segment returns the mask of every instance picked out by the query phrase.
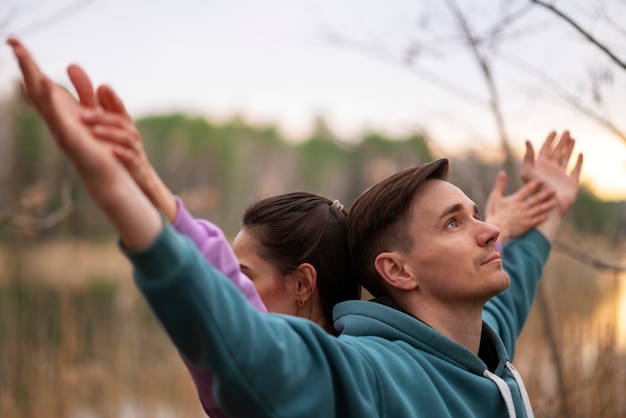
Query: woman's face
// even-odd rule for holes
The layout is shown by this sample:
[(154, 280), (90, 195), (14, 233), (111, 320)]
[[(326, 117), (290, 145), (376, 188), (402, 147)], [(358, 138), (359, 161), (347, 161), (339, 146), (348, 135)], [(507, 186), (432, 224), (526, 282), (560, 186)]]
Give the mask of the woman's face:
[(234, 239), (232, 248), (239, 261), (242, 272), (251, 279), (259, 295), (269, 312), (296, 315), (298, 310), (297, 299), (295, 288), (295, 282), (288, 276), (283, 276), (278, 273), (272, 264), (260, 257), (257, 252), (258, 242), (254, 235), (243, 228)]

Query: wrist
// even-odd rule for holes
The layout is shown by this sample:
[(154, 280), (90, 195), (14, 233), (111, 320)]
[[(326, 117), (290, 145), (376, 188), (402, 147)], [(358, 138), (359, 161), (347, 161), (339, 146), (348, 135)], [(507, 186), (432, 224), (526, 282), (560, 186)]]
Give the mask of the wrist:
[(175, 197), (173, 194), (154, 170), (153, 167), (150, 175), (145, 183), (146, 188), (145, 193), (154, 206), (163, 212), (169, 222), (173, 223), (176, 218), (178, 210), (178, 206), (176, 202)]

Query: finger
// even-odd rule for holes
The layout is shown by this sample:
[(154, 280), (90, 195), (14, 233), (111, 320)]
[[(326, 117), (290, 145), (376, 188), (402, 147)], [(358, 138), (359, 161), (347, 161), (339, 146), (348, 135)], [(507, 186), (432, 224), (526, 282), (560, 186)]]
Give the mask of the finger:
[(507, 178), (506, 172), (504, 170), (500, 170), (497, 175), (494, 185), (487, 198), (485, 206), (485, 216), (490, 217), (488, 216), (494, 215), (498, 210), (497, 208), (502, 198)]
[(545, 215), (547, 216), (552, 209), (557, 206), (557, 200), (553, 198), (545, 201), (541, 203), (534, 205), (529, 211), (529, 215), (530, 213), (532, 219), (536, 219), (537, 217), (541, 217)]
[(540, 204), (551, 200), (555, 198), (556, 194), (555, 190), (551, 188), (543, 188), (533, 195), (533, 199), (536, 204)]
[(547, 211), (542, 211), (542, 212), (532, 216), (529, 220), (530, 227), (531, 226), (535, 226), (541, 223), (547, 219), (549, 215), (550, 210), (545, 210)]
[(522, 167), (520, 175), (523, 181), (526, 182), (530, 181), (532, 178), (532, 170), (534, 166), (535, 158), (533, 145), (530, 141), (526, 140), (525, 143), (525, 153), (522, 162)]
[(83, 69), (77, 65), (73, 64), (68, 67), (67, 72), (70, 79), (77, 93), (80, 102), (84, 107), (95, 108), (97, 104), (92, 82), (91, 81)]
[(108, 111), (124, 115), (129, 117), (128, 113), (122, 101), (119, 97), (111, 87), (107, 85), (100, 85), (97, 92), (100, 102), (104, 109), (108, 110)]
[(22, 80), (19, 84), (23, 99), (25, 100), (26, 104), (34, 108), (36, 106), (35, 105), (30, 98), (28, 93), (27, 88), (23, 81)]
[(544, 155), (550, 157), (552, 154), (552, 149), (554, 141), (556, 137), (556, 133), (557, 132), (553, 131), (548, 134), (548, 135), (541, 148), (540, 147), (539, 155)]
[(553, 153), (551, 157), (558, 164), (563, 167), (567, 165), (575, 144), (575, 142), (570, 135), (569, 131), (564, 131), (559, 140), (555, 146)]
[(543, 185), (543, 180), (536, 178), (523, 185), (517, 192), (519, 200), (527, 200), (540, 190)]
[(114, 146), (112, 150), (113, 153), (116, 158), (128, 169), (132, 168), (135, 163), (136, 155), (132, 151), (127, 148), (122, 147), (118, 146)]
[(571, 179), (575, 179), (578, 184), (580, 181), (580, 175), (582, 170), (583, 160), (583, 155), (581, 152), (578, 156), (576, 164), (569, 176)]
[(7, 44), (11, 46), (21, 72), (23, 77), (25, 91), (30, 102), (37, 106), (41, 104), (40, 101), (44, 99), (45, 93), (50, 91), (51, 89), (44, 87), (50, 82), (40, 69), (28, 51), (17, 38), (11, 37), (7, 40)]
[(129, 136), (126, 130), (108, 126), (100, 125), (95, 125), (92, 130), (93, 134), (96, 138), (114, 143), (127, 149), (133, 149), (134, 142)]
[(116, 127), (120, 129), (128, 129), (128, 122), (125, 116), (114, 113), (104, 111), (100, 109), (86, 109), (81, 112), (80, 116), (82, 121), (88, 124), (93, 125), (103, 125), (112, 127)]
[(568, 164), (571, 156), (573, 152), (575, 145), (575, 140), (570, 137), (570, 140), (569, 140), (567, 145), (563, 150), (560, 160), (558, 162), (560, 166), (565, 168)]
[(496, 196), (502, 196), (504, 192), (506, 186), (507, 180), (507, 175), (505, 171), (504, 170), (500, 170), (497, 174), (495, 182), (491, 192), (491, 194), (493, 194)]
[(568, 141), (570, 140), (569, 131), (565, 130), (561, 135), (554, 145), (553, 153), (556, 154), (562, 154), (563, 149), (567, 146)]

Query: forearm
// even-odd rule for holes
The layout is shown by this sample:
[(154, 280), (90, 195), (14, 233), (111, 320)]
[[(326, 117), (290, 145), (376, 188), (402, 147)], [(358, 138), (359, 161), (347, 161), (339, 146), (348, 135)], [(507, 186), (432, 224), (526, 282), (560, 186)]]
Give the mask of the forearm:
[(117, 175), (105, 183), (84, 179), (85, 186), (96, 203), (104, 213), (117, 231), (122, 241), (128, 248), (137, 249), (145, 248), (156, 238), (163, 228), (163, 222), (159, 213), (128, 174), (120, 165)]
[(143, 190), (154, 206), (162, 211), (170, 223), (173, 223), (177, 215), (177, 205), (175, 197), (171, 191), (165, 184), (161, 178), (156, 172), (152, 166), (151, 169), (151, 174), (142, 187)]
[(564, 216), (558, 207), (554, 207), (549, 213), (547, 219), (538, 225), (537, 225), (536, 229), (540, 231), (548, 241), (548, 242), (552, 244), (556, 238), (557, 235)]

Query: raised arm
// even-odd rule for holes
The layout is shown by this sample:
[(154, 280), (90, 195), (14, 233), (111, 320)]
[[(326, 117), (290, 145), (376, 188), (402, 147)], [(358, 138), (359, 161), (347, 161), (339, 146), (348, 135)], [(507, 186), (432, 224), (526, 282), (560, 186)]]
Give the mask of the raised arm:
[(504, 268), (509, 274), (511, 281), (510, 287), (487, 302), (483, 311), (483, 319), (493, 327), (503, 340), (510, 355), (514, 355), (517, 338), (524, 325), (535, 297), (537, 287), (550, 252), (551, 244), (555, 237), (564, 215), (575, 200), (582, 161), (582, 156), (578, 157), (576, 164), (571, 173), (567, 174), (566, 168), (573, 149), (573, 142), (567, 133), (563, 134), (555, 147), (554, 140), (557, 135), (553, 133), (548, 136), (536, 160), (531, 144), (527, 143), (527, 150), (523, 165), (523, 179), (529, 183), (540, 181), (556, 193), (555, 196), (557, 203), (549, 212), (548, 217), (535, 228), (526, 233), (519, 239), (512, 240), (504, 246)]
[[(119, 97), (108, 85), (101, 85), (97, 91), (97, 100), (101, 107), (93, 107), (82, 114), (82, 119), (92, 130), (94, 136), (111, 145), (114, 154), (128, 170), (130, 174), (155, 207), (161, 210), (178, 232), (189, 237), (207, 260), (233, 282), (253, 306), (264, 313), (266, 309), (251, 280), (242, 273), (237, 259), (228, 241), (219, 227), (209, 221), (193, 218), (184, 206), (183, 201), (172, 193), (150, 162), (145, 151), (140, 133)], [(198, 368), (182, 357), (194, 381), (203, 408), (209, 416), (220, 417), (225, 415), (219, 409), (213, 397), (212, 383), (213, 377), (212, 373)], [(92, 100), (86, 92), (80, 98), (82, 102)]]
[(250, 279), (241, 272), (238, 261), (221, 229), (209, 221), (194, 218), (187, 210), (182, 201), (171, 192), (150, 162), (144, 149), (139, 131), (125, 109), (123, 102), (107, 85), (98, 87), (98, 100), (103, 108), (96, 108), (83, 112), (82, 119), (91, 128), (94, 136), (112, 145), (114, 155), (122, 162), (141, 189), (157, 208), (163, 211), (177, 231), (191, 238), (196, 246), (209, 262), (228, 277), (244, 294), (256, 308), (262, 311), (266, 310)]
[[(163, 223), (159, 213), (141, 191), (127, 171), (112, 154), (110, 146), (94, 138), (91, 132), (80, 120), (80, 113), (84, 110), (68, 91), (52, 82), (39, 68), (25, 47), (15, 38), (10, 38), (7, 43), (11, 46), (22, 73), (25, 92), (29, 100), (44, 120), (59, 146), (72, 163), (92, 198), (105, 214), (116, 229), (125, 245), (132, 248), (143, 248), (149, 245), (162, 230)], [(86, 89), (92, 88), (89, 79), (80, 67), (73, 65), (68, 68), (68, 73), (79, 94)]]

